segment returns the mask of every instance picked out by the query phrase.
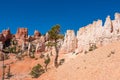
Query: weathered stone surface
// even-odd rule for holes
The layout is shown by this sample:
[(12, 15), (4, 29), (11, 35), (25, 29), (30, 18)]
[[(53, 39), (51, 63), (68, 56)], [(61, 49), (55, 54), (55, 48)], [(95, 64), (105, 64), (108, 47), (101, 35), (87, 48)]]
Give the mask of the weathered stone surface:
[[(3, 30), (1, 34), (0, 32), (0, 43), (1, 41), (3, 45), (5, 45), (7, 46), (6, 47), (10, 45), (10, 40), (12, 39), (12, 35), (10, 31), (10, 29), (5, 29), (7, 30)], [(3, 47), (3, 46), (2, 45), (2, 47)], [(5, 46), (4, 46), (4, 47), (5, 47)]]
[(64, 41), (60, 51), (62, 53), (66, 53), (70, 52), (75, 51), (75, 50), (77, 46), (77, 40), (75, 34), (73, 30), (67, 30), (67, 33), (65, 35)]
[(1, 41), (0, 43), (0, 51), (2, 51), (3, 47), (3, 43)]
[(10, 29), (6, 29), (8, 30), (3, 30), (2, 33), (6, 40), (7, 39), (11, 39), (12, 37), (12, 33), (11, 35)]
[[(96, 44), (97, 47), (99, 47), (107, 44), (117, 40), (120, 40), (120, 14), (118, 13), (115, 14), (115, 19), (113, 20), (110, 19), (110, 16), (107, 17), (103, 26), (102, 20), (94, 21), (93, 23), (81, 28), (77, 31), (77, 36), (74, 35), (73, 31), (67, 31), (66, 36), (65, 34), (64, 42), (61, 49), (64, 51), (62, 52), (73, 52), (74, 50), (79, 53), (79, 52), (88, 51), (91, 44)], [(77, 38), (77, 42), (75, 38), (75, 36)], [(75, 45), (75, 43), (77, 45), (77, 49)]]
[(3, 42), (5, 41), (5, 36), (4, 38), (3, 34), (0, 34), (0, 41)]
[[(105, 21), (104, 26), (102, 20), (99, 20), (95, 21), (92, 23), (86, 26), (81, 28), (77, 31), (77, 35), (74, 34), (76, 33), (72, 30), (67, 30), (66, 35), (65, 33), (64, 41), (60, 40), (58, 40), (58, 45), (60, 49), (60, 53), (65, 53), (74, 52), (78, 53), (86, 51), (88, 51), (91, 45), (94, 44), (98, 47), (105, 45), (112, 42), (120, 40), (120, 14), (118, 13), (115, 14), (115, 19), (113, 20), (110, 19), (110, 15), (109, 17), (108, 15)], [(18, 42), (18, 44), (21, 44), (23, 49), (24, 49), (24, 45), (22, 45), (23, 43), (27, 41), (33, 43), (35, 47), (35, 51), (37, 52), (41, 52), (50, 50), (52, 48), (48, 49), (48, 47), (44, 45), (48, 42), (49, 42), (49, 36), (47, 32), (45, 36), (41, 36), (40, 32), (36, 30), (35, 29), (34, 36), (28, 37), (28, 29), (26, 28), (18, 28), (17, 33), (16, 32), (15, 37)], [(0, 40), (1, 42), (5, 42), (5, 40), (10, 39), (11, 39), (12, 36), (9, 29), (7, 30), (3, 30), (1, 34), (0, 35)], [(28, 50), (31, 48), (29, 43)]]
[(41, 52), (45, 51), (45, 36), (41, 36), (38, 42), (37, 43), (36, 48), (36, 52)]
[(15, 35), (16, 40), (17, 38), (18, 44), (18, 45), (22, 45), (22, 43), (26, 41), (28, 37), (28, 29), (26, 28), (18, 28), (17, 33)]
[(37, 30), (35, 30), (34, 34), (34, 38), (39, 38), (41, 35), (41, 33)]
[(103, 29), (102, 25), (102, 21), (100, 20), (96, 21), (94, 21), (93, 24), (90, 24), (85, 27), (79, 29), (78, 33), (77, 31), (77, 36), (78, 44), (77, 42), (78, 49), (77, 47), (77, 52), (82, 52), (84, 50), (88, 50), (89, 48), (89, 46), (91, 43), (95, 43), (99, 41), (98, 40), (102, 35)]
[(28, 37), (28, 29), (26, 28), (18, 28), (16, 35), (15, 34), (16, 39), (23, 39)]

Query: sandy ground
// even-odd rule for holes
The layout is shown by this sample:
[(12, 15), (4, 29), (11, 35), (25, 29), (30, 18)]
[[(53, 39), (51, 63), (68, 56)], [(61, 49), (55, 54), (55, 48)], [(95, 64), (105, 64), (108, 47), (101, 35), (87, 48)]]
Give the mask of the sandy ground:
[[(81, 53), (77, 55), (71, 54), (73, 53), (66, 54), (59, 58), (63, 58), (65, 59), (65, 63), (58, 68), (56, 70), (53, 66), (53, 63), (50, 64), (48, 70), (49, 71), (45, 73), (38, 78), (36, 79), (31, 78), (28, 74), (33, 66), (38, 63), (42, 63), (44, 62), (40, 59), (36, 60), (28, 58), (24, 59), (26, 60), (19, 61), (15, 61), (13, 58), (13, 62), (16, 62), (12, 64), (11, 65), (12, 68), (11, 71), (13, 74), (14, 76), (9, 80), (120, 80), (120, 42), (115, 42), (110, 44), (109, 44), (105, 46), (99, 48), (93, 51), (86, 53), (88, 54)], [(1, 67), (0, 69), (0, 78), (1, 76)], [(5, 61), (7, 62), (5, 63), (9, 63), (10, 61)], [(3, 62), (0, 62), (0, 67), (2, 63)], [(12, 61), (11, 59), (11, 63)]]
[(54, 75), (56, 76), (55, 79), (56, 80), (120, 80), (120, 42), (116, 42), (111, 44), (110, 44), (103, 47), (97, 49), (93, 51), (86, 54), (79, 54), (76, 58), (72, 59), (68, 62), (63, 65), (64, 66), (59, 67)]

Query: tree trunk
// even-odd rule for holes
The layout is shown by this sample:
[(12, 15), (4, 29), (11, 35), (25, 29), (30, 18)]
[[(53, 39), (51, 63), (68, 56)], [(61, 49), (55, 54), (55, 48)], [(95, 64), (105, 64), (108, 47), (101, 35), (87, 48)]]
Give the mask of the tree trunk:
[(54, 62), (54, 66), (57, 68), (59, 66), (58, 63), (58, 50), (57, 45), (55, 45), (55, 49), (56, 53)]
[(46, 72), (47, 72), (47, 68), (48, 64), (46, 64), (45, 67)]

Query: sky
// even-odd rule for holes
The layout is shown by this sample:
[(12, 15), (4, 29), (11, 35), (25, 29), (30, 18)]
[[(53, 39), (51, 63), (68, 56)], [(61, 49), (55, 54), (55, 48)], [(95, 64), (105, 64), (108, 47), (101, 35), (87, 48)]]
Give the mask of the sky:
[(23, 27), (28, 28), (29, 35), (33, 35), (34, 34), (34, 30), (37, 30), (44, 34), (51, 29), (51, 27), (57, 24), (60, 24), (61, 28), (61, 33), (63, 33), (64, 34), (68, 29), (73, 30), (71, 29), (75, 30), (75, 32), (81, 27), (85, 26), (91, 23), (96, 20), (100, 19), (103, 20), (103, 25), (105, 20), (105, 19), (109, 14), (111, 17), (111, 19), (114, 19), (114, 15), (116, 12), (120, 12), (120, 0), (0, 0), (0, 34), (3, 29), (5, 29), (10, 28), (11, 32), (11, 33), (15, 34), (18, 28)]

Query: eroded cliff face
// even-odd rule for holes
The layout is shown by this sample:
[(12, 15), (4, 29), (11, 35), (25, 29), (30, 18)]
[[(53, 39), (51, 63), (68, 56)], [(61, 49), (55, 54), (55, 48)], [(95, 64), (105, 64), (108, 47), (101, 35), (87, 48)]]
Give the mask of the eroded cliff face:
[(36, 39), (40, 37), (41, 35), (41, 33), (37, 30), (35, 30), (34, 33), (34, 38)]
[(12, 40), (12, 35), (10, 31), (10, 29), (6, 29), (5, 31), (4, 29), (0, 35), (0, 41), (3, 43), (7, 42), (8, 40), (9, 42), (11, 38)]
[(119, 13), (115, 13), (115, 19), (113, 20), (110, 19), (110, 16), (107, 17), (103, 26), (102, 20), (94, 21), (93, 23), (81, 28), (77, 31), (77, 35), (75, 37), (75, 34), (73, 30), (67, 30), (64, 40), (64, 42), (61, 49), (65, 50), (64, 51), (64, 53), (66, 53), (76, 51), (78, 53), (85, 51), (88, 51), (91, 44), (95, 44), (98, 47), (102, 46), (115, 41), (118, 40), (120, 40), (120, 15)]
[(28, 29), (26, 28), (18, 28), (17, 33), (15, 35), (16, 39), (23, 39), (28, 37)]
[(67, 53), (75, 51), (75, 50), (77, 47), (77, 40), (75, 34), (76, 33), (72, 30), (67, 30), (67, 33), (65, 35), (63, 44), (60, 50), (61, 53)]
[[(93, 44), (97, 46), (98, 47), (100, 47), (109, 43), (120, 40), (120, 15), (119, 13), (115, 13), (115, 19), (113, 20), (111, 20), (110, 16), (107, 16), (106, 21), (105, 19), (104, 25), (102, 21), (103, 20), (98, 20), (93, 22), (93, 23), (81, 28), (78, 30), (76, 36), (74, 30), (67, 30), (66, 35), (65, 33), (64, 42), (63, 40), (59, 40), (58, 42), (60, 53), (67, 53), (74, 52), (78, 53), (86, 51), (89, 51), (90, 46)], [(49, 51), (44, 49), (47, 49), (47, 46), (44, 45), (46, 44), (48, 40), (49, 42), (49, 36), (47, 32), (45, 36), (42, 36), (40, 32), (36, 30), (35, 31), (33, 36), (28, 37), (28, 29), (26, 28), (18, 28), (17, 33), (15, 35), (16, 40), (17, 40), (20, 45), (25, 42), (36, 42), (34, 43), (38, 46), (36, 46), (36, 52), (39, 51)], [(1, 34), (0, 35), (0, 41), (4, 42), (8, 39), (11, 39), (12, 37), (12, 36), (9, 29), (7, 30), (3, 30)]]

